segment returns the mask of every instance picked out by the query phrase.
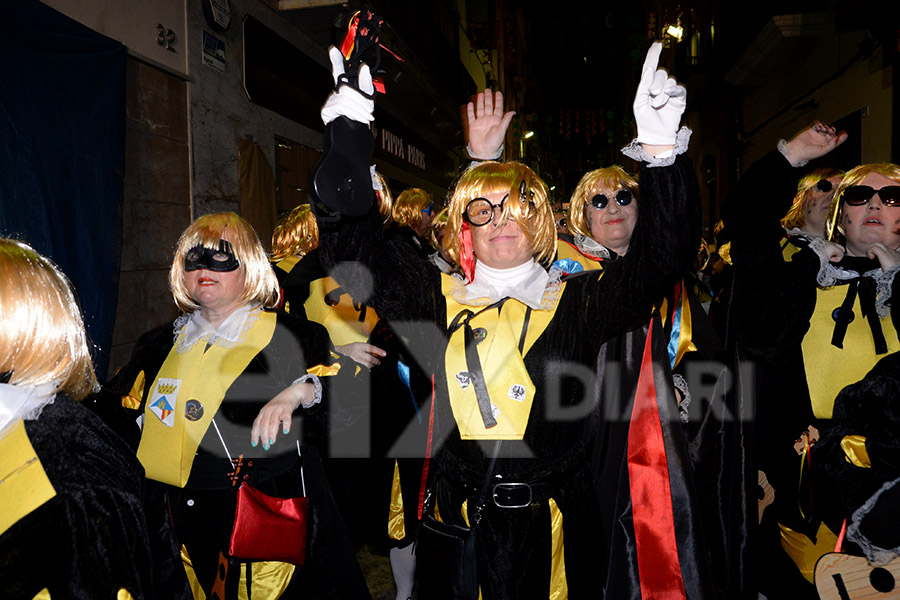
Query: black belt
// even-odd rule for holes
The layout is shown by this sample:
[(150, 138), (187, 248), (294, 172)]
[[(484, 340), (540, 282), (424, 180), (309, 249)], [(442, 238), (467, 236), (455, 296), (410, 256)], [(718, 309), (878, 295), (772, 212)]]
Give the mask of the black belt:
[(543, 501), (558, 495), (559, 489), (556, 485), (549, 483), (537, 481), (538, 482), (506, 482), (493, 485), (492, 492), (492, 500), (495, 506), (502, 508), (527, 508), (534, 502)]

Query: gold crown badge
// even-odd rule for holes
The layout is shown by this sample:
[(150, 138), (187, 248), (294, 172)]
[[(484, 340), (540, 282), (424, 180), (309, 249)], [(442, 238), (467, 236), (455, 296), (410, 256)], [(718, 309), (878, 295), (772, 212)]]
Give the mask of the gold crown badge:
[(176, 388), (176, 386), (172, 384), (164, 384), (160, 383), (157, 387), (157, 392), (161, 394), (170, 394), (174, 392)]

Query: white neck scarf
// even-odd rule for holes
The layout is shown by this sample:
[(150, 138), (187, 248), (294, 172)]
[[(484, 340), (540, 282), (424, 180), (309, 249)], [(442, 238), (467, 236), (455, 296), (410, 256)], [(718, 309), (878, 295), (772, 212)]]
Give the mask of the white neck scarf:
[(4, 435), (4, 431), (9, 424), (20, 419), (31, 420), (38, 418), (43, 407), (53, 402), (56, 396), (56, 392), (59, 382), (53, 381), (38, 385), (27, 385), (23, 386), (7, 384), (0, 384), (0, 438)]
[(550, 276), (546, 270), (532, 259), (528, 262), (519, 266), (507, 269), (494, 269), (476, 260), (474, 278), (472, 282), (465, 287), (467, 299), (472, 300), (487, 297), (492, 303), (505, 297), (514, 298), (535, 309), (541, 309), (545, 291), (550, 281)]

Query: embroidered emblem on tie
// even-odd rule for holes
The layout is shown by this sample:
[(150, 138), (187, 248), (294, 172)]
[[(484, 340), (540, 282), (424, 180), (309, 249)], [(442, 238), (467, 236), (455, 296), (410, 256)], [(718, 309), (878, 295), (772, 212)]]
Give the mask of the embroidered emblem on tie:
[(513, 400), (520, 402), (524, 402), (526, 395), (526, 389), (524, 385), (518, 384), (514, 384), (509, 388), (508, 393), (508, 397)]
[(462, 390), (464, 390), (468, 388), (471, 382), (470, 374), (466, 371), (461, 371), (456, 374), (456, 378)]
[(149, 407), (151, 412), (158, 417), (163, 424), (169, 427), (174, 427), (174, 413), (176, 406), (178, 388), (180, 387), (182, 380), (176, 379), (166, 379), (160, 378), (149, 402)]

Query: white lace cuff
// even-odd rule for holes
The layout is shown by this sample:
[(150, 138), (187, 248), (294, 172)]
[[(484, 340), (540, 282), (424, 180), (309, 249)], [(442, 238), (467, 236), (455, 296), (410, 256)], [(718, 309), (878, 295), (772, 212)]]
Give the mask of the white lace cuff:
[(809, 161), (807, 160), (803, 160), (795, 162), (791, 161), (787, 154), (785, 152), (785, 147), (787, 143), (786, 139), (780, 139), (777, 145), (777, 149), (788, 161), (791, 165), (796, 168), (803, 167), (807, 165)]
[(383, 187), (380, 179), (376, 174), (376, 167), (374, 164), (370, 166), (370, 175), (372, 183), (373, 190), (378, 191), (383, 191)]
[(646, 152), (641, 144), (635, 139), (620, 150), (626, 156), (640, 162), (647, 162), (649, 167), (658, 167), (673, 165), (677, 156), (687, 151), (692, 131), (686, 126), (682, 126), (677, 133), (674, 150), (657, 156), (652, 156)]
[(307, 409), (320, 403), (322, 399), (322, 386), (318, 377), (314, 374), (306, 374), (297, 379), (292, 382), (292, 385), (300, 383), (312, 383), (314, 387), (314, 397), (312, 402), (308, 404), (301, 404), (302, 408)]
[(691, 402), (691, 397), (686, 380), (681, 374), (673, 374), (673, 384), (676, 389), (680, 391), (682, 395), (682, 399), (678, 404), (680, 419), (682, 423), (689, 423), (689, 406)]
[(865, 554), (870, 565), (877, 566), (885, 565), (900, 555), (900, 547), (890, 548), (882, 548), (871, 541), (859, 530), (861, 522), (876, 505), (881, 495), (899, 483), (900, 479), (886, 483), (874, 494), (867, 500), (865, 504), (855, 511), (850, 520), (847, 532), (847, 538), (859, 545)]
[(483, 162), (489, 160), (498, 160), (501, 158), (505, 145), (506, 144), (501, 144), (497, 152), (496, 156), (489, 158), (475, 158), (473, 154), (473, 150), (470, 144), (467, 144), (466, 149), (466, 155), (474, 162)]

